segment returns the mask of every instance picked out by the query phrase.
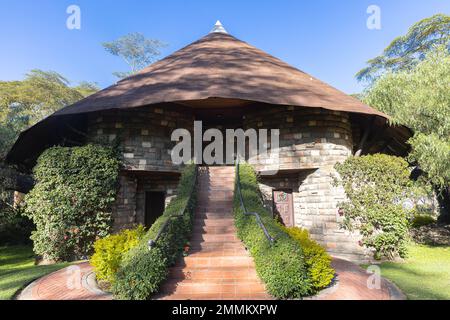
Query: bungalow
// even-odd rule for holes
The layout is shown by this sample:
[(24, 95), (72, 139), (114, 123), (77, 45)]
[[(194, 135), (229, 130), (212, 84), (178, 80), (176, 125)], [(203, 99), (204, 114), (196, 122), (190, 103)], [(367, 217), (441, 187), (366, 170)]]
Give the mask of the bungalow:
[[(342, 217), (337, 204), (345, 198), (343, 190), (333, 185), (334, 165), (352, 155), (369, 154), (380, 152), (405, 156), (409, 149), (405, 143), (411, 133), (407, 128), (390, 126), (386, 115), (350, 96), (227, 33), (219, 23), (209, 34), (135, 74), (70, 106), (63, 108), (22, 133), (8, 155), (7, 160), (18, 165), (25, 171), (30, 170), (42, 151), (53, 145), (78, 145), (99, 139), (119, 142), (125, 164), (120, 176), (120, 187), (113, 215), (116, 230), (140, 223), (150, 225), (163, 210), (165, 205), (175, 193), (181, 166), (172, 162), (171, 151), (176, 144), (171, 138), (172, 132), (179, 127), (194, 133), (194, 121), (202, 121), (202, 131), (214, 128), (224, 131), (228, 129), (279, 129), (278, 163), (261, 160), (254, 165), (261, 177), (260, 188), (267, 207), (286, 225), (308, 228), (312, 236), (336, 256), (357, 260), (366, 253), (358, 244), (358, 235), (343, 231), (338, 225)], [(275, 169), (276, 174), (264, 174)]]

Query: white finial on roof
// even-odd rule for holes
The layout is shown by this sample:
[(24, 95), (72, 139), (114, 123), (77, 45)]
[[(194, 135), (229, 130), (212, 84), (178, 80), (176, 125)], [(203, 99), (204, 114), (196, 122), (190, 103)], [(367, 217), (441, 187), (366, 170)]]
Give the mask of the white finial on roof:
[(214, 27), (213, 28), (210, 32), (211, 33), (223, 33), (227, 34), (228, 33), (223, 26), (219, 20), (216, 21), (218, 22), (216, 22)]

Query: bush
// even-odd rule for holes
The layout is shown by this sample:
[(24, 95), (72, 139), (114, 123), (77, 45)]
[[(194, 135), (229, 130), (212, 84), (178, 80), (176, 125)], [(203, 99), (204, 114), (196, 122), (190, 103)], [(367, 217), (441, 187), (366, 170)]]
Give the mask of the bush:
[(250, 215), (245, 215), (241, 207), (238, 192), (235, 192), (234, 205), (235, 224), (236, 224), (238, 237), (244, 242), (254, 259), (256, 267), (256, 271), (265, 284), (268, 292), (275, 297), (283, 299), (288, 298), (298, 298), (308, 295), (313, 291), (304, 258), (302, 249), (299, 244), (288, 235), (275, 221), (263, 206), (260, 195), (256, 175), (252, 167), (246, 164), (241, 164), (239, 174), (243, 199), (245, 206), (249, 212), (258, 212), (270, 235), (276, 239), (274, 244), (270, 243), (257, 223), (255, 217)]
[(0, 245), (7, 245), (28, 244), (32, 241), (29, 239), (34, 226), (31, 220), (24, 216), (22, 208), (19, 207), (17, 208), (4, 207), (0, 209)]
[(102, 239), (97, 240), (94, 244), (94, 253), (90, 259), (90, 263), (93, 267), (97, 279), (107, 281), (112, 284), (115, 280), (115, 276), (119, 268), (121, 262), (124, 256), (127, 252), (138, 244), (140, 239), (145, 235), (145, 229), (141, 224), (135, 228), (128, 230), (124, 230), (117, 234), (110, 235)]
[(331, 265), (331, 257), (322, 246), (315, 241), (311, 239), (308, 230), (296, 227), (281, 227), (294, 239), (299, 243), (303, 250), (305, 262), (307, 267), (312, 286), (315, 292), (319, 291), (329, 285), (334, 277), (335, 272)]
[(392, 259), (398, 256), (404, 257), (406, 253), (406, 244), (408, 237), (408, 217), (410, 213), (404, 206), (407, 200), (414, 196), (412, 182), (409, 178), (410, 174), (407, 162), (401, 158), (382, 154), (377, 154), (358, 157), (350, 157), (344, 163), (336, 164), (336, 169), (342, 178), (339, 182), (344, 188), (348, 201), (338, 204), (344, 213), (343, 227), (349, 230), (359, 230), (363, 238), (362, 244), (374, 250), (375, 259), (384, 257)]
[(27, 216), (32, 219), (36, 228), (31, 237), (34, 242), (34, 251), (45, 259), (58, 261), (82, 258), (92, 253), (94, 241), (109, 234), (112, 220), (111, 207), (115, 200), (120, 162), (115, 151), (111, 148), (94, 145), (88, 145), (80, 147), (52, 147), (41, 154), (33, 171), (36, 183), (33, 189), (25, 198), (25, 208)]
[[(183, 251), (183, 247), (186, 243), (191, 231), (196, 199), (194, 181), (197, 168), (193, 165), (188, 165), (183, 171), (177, 190), (177, 196), (169, 203), (162, 216), (158, 218), (136, 247), (132, 249), (126, 254), (117, 274), (112, 288), (114, 296), (118, 299), (137, 300), (145, 300), (150, 298), (153, 294), (157, 292), (161, 284), (167, 277), (168, 268), (173, 264)], [(149, 249), (148, 244), (149, 240), (154, 240), (161, 227), (169, 219), (167, 227), (153, 248)]]
[(425, 214), (415, 214), (411, 222), (411, 226), (415, 228), (420, 228), (418, 227), (424, 226), (435, 223), (437, 221), (432, 216)]

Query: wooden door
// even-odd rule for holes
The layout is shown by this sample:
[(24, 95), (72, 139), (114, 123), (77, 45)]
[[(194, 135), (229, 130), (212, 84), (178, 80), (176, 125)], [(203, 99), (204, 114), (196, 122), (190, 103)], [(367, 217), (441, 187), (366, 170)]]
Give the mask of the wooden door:
[(165, 207), (165, 192), (145, 192), (145, 226), (149, 228), (155, 222), (157, 218), (163, 214)]
[(275, 216), (277, 216), (285, 226), (289, 227), (294, 226), (293, 203), (292, 190), (273, 190), (273, 207)]

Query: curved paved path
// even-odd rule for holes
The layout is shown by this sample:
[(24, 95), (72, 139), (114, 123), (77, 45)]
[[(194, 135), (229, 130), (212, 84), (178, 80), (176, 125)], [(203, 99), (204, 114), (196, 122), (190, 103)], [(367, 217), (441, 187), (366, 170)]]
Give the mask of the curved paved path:
[(112, 296), (99, 290), (96, 286), (93, 275), (92, 268), (88, 262), (83, 262), (62, 269), (45, 276), (35, 281), (26, 287), (17, 297), (18, 300), (108, 300), (112, 299)]
[[(41, 278), (37, 280), (24, 289), (18, 297), (19, 300), (108, 300), (112, 299), (111, 295), (99, 291), (92, 282), (92, 267), (86, 262), (62, 269)], [(358, 266), (350, 262), (339, 259), (333, 259), (333, 266), (338, 274), (335, 286), (325, 290), (317, 296), (307, 299), (328, 300), (388, 300), (405, 299), (405, 296), (393, 285), (385, 279), (381, 279), (381, 289), (368, 289), (367, 284), (368, 277), (371, 276)]]

